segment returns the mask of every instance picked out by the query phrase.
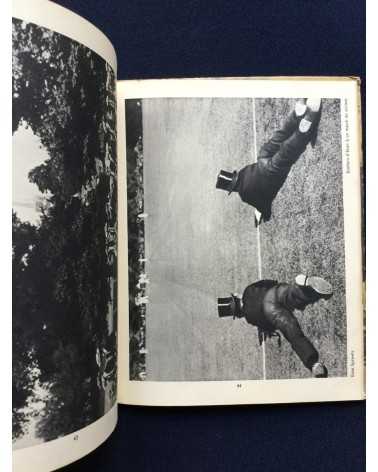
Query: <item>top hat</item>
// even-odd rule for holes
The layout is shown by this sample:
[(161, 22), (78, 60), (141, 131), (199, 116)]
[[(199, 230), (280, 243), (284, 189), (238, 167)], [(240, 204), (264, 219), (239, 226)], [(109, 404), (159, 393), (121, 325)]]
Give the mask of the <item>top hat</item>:
[(223, 190), (228, 191), (229, 194), (235, 189), (238, 177), (238, 172), (236, 171), (230, 172), (222, 170), (221, 169), (217, 177), (216, 188), (222, 189)]
[(218, 313), (219, 317), (225, 317), (232, 316), (234, 320), (236, 317), (241, 317), (241, 302), (239, 298), (231, 293), (231, 297), (218, 298)]

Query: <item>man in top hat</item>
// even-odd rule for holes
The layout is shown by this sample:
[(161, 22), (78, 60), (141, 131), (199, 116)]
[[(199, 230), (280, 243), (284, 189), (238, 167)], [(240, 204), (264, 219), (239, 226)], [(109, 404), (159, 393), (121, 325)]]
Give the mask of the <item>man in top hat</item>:
[(238, 192), (241, 199), (256, 208), (256, 223), (260, 224), (261, 220), (268, 221), (271, 216), (271, 208), (273, 200), (284, 183), (291, 168), (305, 150), (308, 143), (315, 144), (321, 111), (321, 99), (300, 99), (296, 104), (294, 109), (286, 119), (281, 129), (275, 131), (272, 137), (261, 148), (257, 157), (257, 162), (246, 166), (240, 170), (231, 172), (221, 170), (217, 177), (216, 187), (229, 193)]
[(248, 286), (245, 290), (241, 298), (235, 294), (225, 298), (218, 298), (218, 313), (220, 317), (231, 316), (239, 318), (245, 317), (246, 321), (262, 330), (268, 334), (272, 334), (278, 331), (282, 333), (307, 369), (311, 371), (314, 378), (328, 377), (327, 367), (319, 359), (319, 353), (311, 342), (304, 334), (293, 312), (294, 309), (303, 311), (307, 305), (312, 304), (321, 299), (329, 299), (333, 294), (331, 285), (321, 277), (300, 275), (296, 276), (295, 284), (279, 283), (273, 280), (261, 280)]

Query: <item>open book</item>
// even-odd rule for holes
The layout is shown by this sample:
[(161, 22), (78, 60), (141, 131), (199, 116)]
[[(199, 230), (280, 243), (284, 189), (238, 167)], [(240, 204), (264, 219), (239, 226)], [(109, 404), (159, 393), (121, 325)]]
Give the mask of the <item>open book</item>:
[(39, 0), (18, 0), (13, 2), (13, 415), (14, 469), (29, 471), (53, 470), (85, 455), (104, 441), (117, 424), (117, 403), (164, 406), (277, 403), (364, 399), (363, 303), (360, 176), (361, 156), (359, 81), (354, 78), (258, 78), (116, 81), (116, 54), (106, 37), (87, 21), (53, 3)]

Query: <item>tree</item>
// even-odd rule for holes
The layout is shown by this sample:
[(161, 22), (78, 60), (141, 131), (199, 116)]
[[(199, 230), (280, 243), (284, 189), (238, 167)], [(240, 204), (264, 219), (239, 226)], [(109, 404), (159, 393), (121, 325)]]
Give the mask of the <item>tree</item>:
[(33, 311), (33, 287), (29, 284), (27, 275), (28, 265), (34, 246), (36, 239), (36, 227), (28, 223), (22, 223), (14, 211), (12, 213), (12, 263), (13, 303), (13, 327), (12, 331), (13, 345), (13, 352), (12, 375), (13, 381), (12, 388), (13, 434), (15, 438), (23, 434), (27, 416), (24, 409), (33, 390), (35, 378), (33, 371), (34, 364), (33, 355), (33, 344), (31, 338), (31, 331), (26, 325), (29, 313)]
[[(27, 420), (24, 413), (37, 381), (50, 391), (42, 416), (37, 423), (37, 434), (47, 440), (69, 433), (82, 427), (101, 416), (105, 410), (103, 393), (97, 384), (98, 366), (96, 362), (96, 349), (108, 342), (106, 314), (110, 291), (108, 280), (109, 273), (115, 276), (115, 264), (109, 265), (105, 255), (106, 240), (104, 230), (105, 224), (116, 225), (116, 194), (110, 192), (110, 180), (115, 172), (115, 164), (108, 157), (115, 157), (115, 143), (114, 74), (108, 65), (92, 51), (68, 38), (32, 24), (15, 19), (13, 23), (13, 131), (21, 122), (31, 127), (47, 150), (49, 158), (29, 172), (29, 180), (37, 185), (45, 197), (40, 203), (40, 222), (37, 227), (21, 221), (13, 214), (14, 346), (14, 437), (21, 436)], [(111, 197), (111, 216), (104, 207)]]

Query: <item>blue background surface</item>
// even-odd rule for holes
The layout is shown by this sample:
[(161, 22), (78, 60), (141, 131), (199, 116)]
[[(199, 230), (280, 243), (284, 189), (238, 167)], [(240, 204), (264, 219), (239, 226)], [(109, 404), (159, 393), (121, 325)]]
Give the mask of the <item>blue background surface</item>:
[[(115, 47), (118, 59), (118, 79), (180, 77), (271, 75), (352, 75), (362, 77), (363, 109), (365, 96), (365, 5), (362, 0), (241, 0), (237, 1), (161, 0), (56, 0), (59, 4), (73, 10), (93, 23), (107, 35)], [(322, 404), (161, 409), (155, 408), (120, 406), (117, 430), (102, 446), (85, 458), (66, 468), (64, 472), (90, 471), (201, 471), (326, 472), (330, 471), (357, 472), (365, 469), (365, 402), (346, 402)]]

